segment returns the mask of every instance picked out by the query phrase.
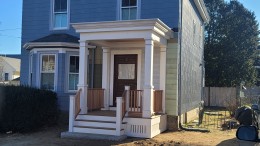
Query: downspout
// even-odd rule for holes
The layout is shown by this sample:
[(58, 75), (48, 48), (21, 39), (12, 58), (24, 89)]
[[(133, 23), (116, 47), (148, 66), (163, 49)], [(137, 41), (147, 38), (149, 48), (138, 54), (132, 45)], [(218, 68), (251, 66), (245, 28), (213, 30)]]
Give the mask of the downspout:
[(178, 84), (178, 108), (179, 124), (181, 128), (181, 95), (182, 89), (181, 84), (182, 86), (181, 81), (181, 66), (182, 68), (181, 62), (182, 58), (181, 60), (182, 56), (181, 58), (182, 52), (181, 53), (182, 47), (182, 24), (183, 26), (182, 21), (182, 19), (183, 15), (182, 17), (183, 5), (182, 0), (179, 0), (180, 14), (179, 23), (180, 21), (179, 26), (179, 33), (178, 31), (179, 35), (178, 39), (179, 45), (179, 69)]

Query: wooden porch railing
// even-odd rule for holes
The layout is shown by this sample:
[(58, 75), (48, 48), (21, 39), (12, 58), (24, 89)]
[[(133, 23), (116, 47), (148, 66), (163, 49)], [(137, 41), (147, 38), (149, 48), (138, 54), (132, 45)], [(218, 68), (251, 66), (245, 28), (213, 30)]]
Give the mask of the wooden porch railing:
[(153, 109), (155, 113), (163, 112), (162, 103), (163, 94), (163, 90), (154, 90), (154, 109)]
[(143, 90), (130, 90), (129, 105), (129, 112), (138, 113), (142, 113), (142, 108), (143, 104), (142, 106), (143, 98)]
[(93, 89), (89, 88), (87, 94), (87, 106), (89, 111), (96, 110), (98, 110), (104, 107), (104, 89), (92, 88)]
[(75, 120), (80, 111), (80, 94), (82, 90), (83, 89), (79, 89), (76, 94), (75, 97), (75, 111), (74, 116), (75, 114)]

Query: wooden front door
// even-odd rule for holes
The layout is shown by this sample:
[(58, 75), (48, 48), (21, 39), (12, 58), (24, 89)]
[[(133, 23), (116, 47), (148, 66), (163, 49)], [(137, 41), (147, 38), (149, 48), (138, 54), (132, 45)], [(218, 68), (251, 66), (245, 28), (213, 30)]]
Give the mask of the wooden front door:
[(129, 55), (115, 55), (114, 58), (114, 77), (113, 102), (113, 106), (116, 106), (116, 97), (121, 97), (124, 91), (125, 85), (130, 86), (130, 90), (136, 90), (137, 88), (137, 54), (133, 54)]

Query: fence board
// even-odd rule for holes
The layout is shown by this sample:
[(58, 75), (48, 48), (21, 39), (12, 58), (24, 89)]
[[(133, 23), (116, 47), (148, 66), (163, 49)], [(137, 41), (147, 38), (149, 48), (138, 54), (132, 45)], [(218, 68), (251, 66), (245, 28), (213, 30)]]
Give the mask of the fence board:
[(236, 104), (237, 97), (236, 94), (236, 88), (234, 87), (206, 87), (205, 86), (203, 96), (204, 94), (204, 100), (205, 106), (213, 106), (226, 107), (231, 105)]

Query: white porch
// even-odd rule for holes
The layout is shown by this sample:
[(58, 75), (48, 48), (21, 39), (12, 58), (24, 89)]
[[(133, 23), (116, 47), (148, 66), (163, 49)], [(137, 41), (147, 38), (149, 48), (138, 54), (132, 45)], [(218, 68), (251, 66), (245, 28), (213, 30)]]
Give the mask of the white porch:
[[(166, 129), (165, 100), (166, 55), (167, 40), (172, 37), (172, 30), (158, 19), (150, 19), (148, 20), (118, 21), (106, 22), (81, 23), (73, 24), (76, 32), (80, 33), (80, 59), (78, 91), (76, 96), (70, 96), (70, 111), (69, 132), (90, 133), (113, 135), (124, 135), (138, 137), (145, 137), (150, 138), (158, 134)], [(88, 62), (88, 48), (92, 48), (97, 46), (102, 47), (103, 51), (102, 89), (88, 89), (87, 80), (87, 75), (88, 69), (86, 65)], [(130, 64), (134, 71), (128, 70), (125, 62), (116, 64), (115, 57), (119, 55), (133, 55), (137, 56), (136, 60), (136, 64)], [(134, 80), (135, 85), (129, 84), (118, 86), (117, 77), (126, 81)], [(121, 95), (115, 97), (116, 93), (121, 93), (116, 89), (120, 90), (124, 88)], [(115, 71), (116, 65), (120, 65), (125, 70), (121, 71), (119, 66)], [(121, 75), (124, 73), (130, 74), (128, 79), (127, 75)], [(96, 110), (103, 110), (101, 113)], [(124, 82), (121, 79), (119, 83)], [(117, 72), (120, 72), (118, 76)]]

